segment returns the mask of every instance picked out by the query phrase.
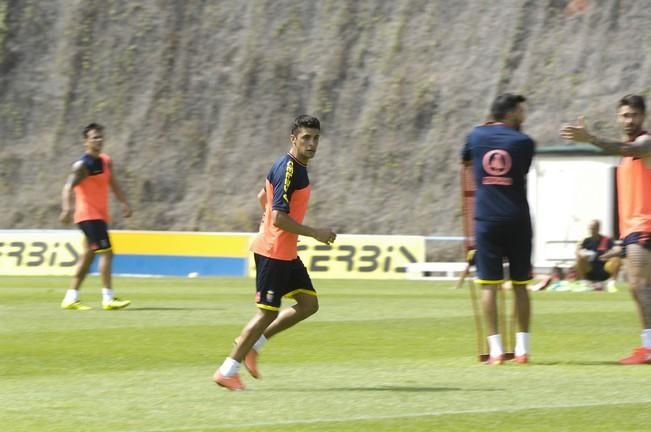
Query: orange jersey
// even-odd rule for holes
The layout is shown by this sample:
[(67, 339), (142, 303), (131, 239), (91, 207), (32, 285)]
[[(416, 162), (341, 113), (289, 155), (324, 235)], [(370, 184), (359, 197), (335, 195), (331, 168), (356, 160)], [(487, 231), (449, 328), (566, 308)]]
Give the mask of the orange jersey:
[(266, 199), (264, 216), (259, 232), (250, 249), (255, 253), (269, 258), (289, 261), (297, 258), (297, 249), (298, 235), (281, 229), (275, 226), (272, 221), (272, 210), (286, 212), (296, 223), (302, 223), (307, 210), (311, 189), (307, 172), (307, 167), (299, 162), (290, 155), (286, 154), (275, 162), (266, 178), (265, 185)]
[(77, 223), (88, 220), (102, 220), (107, 222), (110, 220), (109, 211), (109, 187), (111, 179), (111, 172), (110, 157), (103, 153), (96, 159), (86, 153), (81, 159), (85, 167), (88, 171), (88, 176), (82, 180), (79, 184), (74, 187), (75, 197), (75, 203), (74, 222)]
[(651, 232), (651, 167), (648, 167), (643, 159), (630, 157), (625, 157), (617, 168), (617, 188), (619, 213), (620, 235), (622, 239), (633, 232)]

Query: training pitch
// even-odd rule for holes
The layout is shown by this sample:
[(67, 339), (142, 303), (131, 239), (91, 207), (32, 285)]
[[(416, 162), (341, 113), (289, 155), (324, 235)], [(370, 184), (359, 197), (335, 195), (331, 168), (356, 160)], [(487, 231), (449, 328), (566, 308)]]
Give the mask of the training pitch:
[(478, 431), (647, 431), (651, 426), (651, 365), (621, 366), (615, 362), (640, 343), (638, 318), (625, 286), (614, 294), (599, 292), (573, 293), (533, 292), (532, 364), (485, 366), (476, 361), (474, 327), (468, 291), (451, 289), (455, 282), (397, 281), (314, 281), (320, 296), (321, 309), (317, 315), (271, 340), (261, 353), (259, 366), (263, 379), (257, 382), (242, 369), (242, 377), (250, 391), (232, 393), (212, 383), (212, 374), (230, 350), (233, 339), (255, 311), (253, 280), (244, 279), (204, 278), (114, 279), (117, 294), (134, 302), (126, 311), (102, 311), (97, 277), (89, 278), (82, 291), (82, 301), (96, 308), (86, 312), (61, 310), (59, 306), (68, 278), (0, 278), (0, 429), (7, 432), (32, 431), (190, 432), (227, 431)]

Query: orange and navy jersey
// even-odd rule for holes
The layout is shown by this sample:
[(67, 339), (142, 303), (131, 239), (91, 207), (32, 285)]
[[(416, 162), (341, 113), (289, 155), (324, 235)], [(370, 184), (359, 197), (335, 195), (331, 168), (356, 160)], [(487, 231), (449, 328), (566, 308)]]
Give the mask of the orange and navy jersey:
[(81, 182), (74, 187), (75, 197), (75, 205), (74, 222), (77, 223), (88, 220), (102, 220), (108, 222), (110, 219), (108, 207), (109, 207), (109, 187), (111, 179), (111, 170), (110, 157), (106, 154), (102, 153), (97, 159), (88, 154), (84, 154), (80, 159), (87, 170), (88, 174)]
[[(637, 232), (651, 232), (651, 167), (647, 166), (644, 160), (640, 158), (630, 157), (624, 157), (617, 169), (617, 187), (619, 212), (620, 234), (621, 238), (626, 238), (629, 234)], [(648, 132), (644, 131), (638, 136), (644, 135), (648, 135)]]
[(535, 143), (529, 136), (502, 123), (487, 123), (476, 127), (469, 133), (464, 147), (461, 153), (462, 160), (472, 162), (473, 175), (476, 182), (475, 207), (474, 219), (482, 221), (521, 221), (530, 219), (526, 188), (526, 177), (531, 165), (535, 149)]
[(596, 252), (596, 257), (599, 257), (614, 247), (614, 241), (607, 236), (599, 235), (595, 238), (591, 236), (585, 238), (581, 243), (580, 248), (590, 250)]
[(297, 258), (297, 249), (298, 235), (281, 229), (275, 226), (272, 221), (272, 211), (280, 211), (286, 213), (297, 223), (302, 223), (307, 210), (311, 189), (306, 166), (302, 164), (288, 153), (276, 161), (267, 175), (265, 183), (266, 199), (264, 216), (259, 232), (252, 245), (251, 250), (259, 255), (280, 260), (292, 260)]

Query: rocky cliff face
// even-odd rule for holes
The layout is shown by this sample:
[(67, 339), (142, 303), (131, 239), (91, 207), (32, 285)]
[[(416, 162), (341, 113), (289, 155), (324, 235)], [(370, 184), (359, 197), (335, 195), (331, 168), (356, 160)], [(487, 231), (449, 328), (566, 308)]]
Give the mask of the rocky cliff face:
[(581, 113), (600, 129), (611, 133), (616, 99), (627, 92), (651, 93), (651, 9), (644, 1), (577, 0), (384, 0), (336, 1), (262, 0), (254, 1), (0, 0), (0, 228), (57, 228), (61, 187), (73, 162), (82, 152), (81, 129), (94, 120), (107, 126), (105, 144), (136, 210), (129, 221), (116, 214), (113, 227), (133, 229), (255, 231), (261, 215), (255, 197), (272, 162), (288, 148), (288, 128), (295, 115), (309, 113), (322, 118), (323, 135), (320, 149), (309, 170), (315, 189), (307, 223), (328, 225), (347, 233), (459, 234), (458, 152), (468, 129), (485, 118), (491, 100), (503, 91), (522, 92), (530, 99), (530, 116), (525, 128), (541, 145), (558, 144), (558, 124)]

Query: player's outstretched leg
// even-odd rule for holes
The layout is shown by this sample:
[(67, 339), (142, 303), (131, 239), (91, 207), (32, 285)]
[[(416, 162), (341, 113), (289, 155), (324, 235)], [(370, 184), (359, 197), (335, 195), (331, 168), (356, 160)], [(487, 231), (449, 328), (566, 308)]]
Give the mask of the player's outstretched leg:
[(81, 285), (87, 274), (94, 257), (95, 253), (89, 249), (86, 241), (84, 239), (85, 249), (81, 256), (74, 276), (70, 287), (66, 292), (65, 296), (61, 303), (61, 308), (68, 310), (77, 310), (84, 311), (92, 309), (92, 307), (82, 304), (79, 299), (79, 293)]
[(619, 360), (620, 364), (628, 365), (645, 364), (651, 363), (651, 251), (646, 250), (643, 246), (636, 244), (627, 245), (626, 252), (629, 263), (627, 271), (630, 290), (637, 307), (642, 329), (641, 338), (642, 345), (633, 350), (632, 354)]
[[(237, 339), (238, 343), (233, 348), (229, 356), (224, 361), (214, 374), (213, 379), (217, 384), (230, 390), (244, 390), (245, 387), (240, 378), (239, 374), (239, 370), (248, 352), (252, 350), (255, 342), (259, 340), (266, 328), (275, 320), (278, 315), (278, 311), (274, 310), (258, 309), (257, 313), (246, 325)], [(255, 370), (257, 371), (257, 365)]]

